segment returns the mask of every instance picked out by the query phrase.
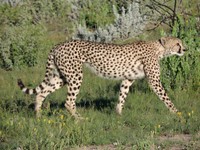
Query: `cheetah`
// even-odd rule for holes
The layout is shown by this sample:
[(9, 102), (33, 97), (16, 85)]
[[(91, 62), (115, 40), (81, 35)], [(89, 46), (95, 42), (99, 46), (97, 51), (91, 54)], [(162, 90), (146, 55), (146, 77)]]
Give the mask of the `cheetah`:
[(120, 115), (122, 114), (122, 110), (130, 87), (136, 79), (141, 79), (146, 77), (150, 86), (159, 98), (166, 106), (170, 111), (174, 113), (178, 112), (165, 91), (160, 80), (160, 67), (159, 62), (162, 58), (174, 55), (182, 56), (186, 50), (183, 45), (180, 39), (173, 37), (162, 37), (159, 39), (154, 41), (138, 42), (122, 45), (103, 43), (90, 42), (88, 41), (74, 40), (57, 45), (49, 53), (46, 67), (46, 71), (44, 79), (36, 88), (32, 89), (25, 87), (21, 79), (18, 79), (18, 85), (25, 94), (36, 94), (35, 108), (36, 116), (40, 116), (40, 112), (42, 104), (46, 97), (51, 93), (65, 85), (67, 85), (67, 92), (68, 92), (65, 104), (66, 108), (73, 117), (77, 118), (82, 117), (77, 113), (75, 101), (80, 89), (83, 78), (83, 73), (82, 68), (84, 64), (90, 68), (96, 74), (102, 77), (113, 79), (122, 80), (120, 87), (118, 102), (116, 106), (116, 112)]

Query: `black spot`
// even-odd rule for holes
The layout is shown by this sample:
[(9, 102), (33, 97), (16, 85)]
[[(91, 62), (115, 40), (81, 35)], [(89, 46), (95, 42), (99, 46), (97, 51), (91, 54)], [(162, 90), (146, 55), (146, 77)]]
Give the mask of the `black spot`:
[(37, 93), (35, 88), (34, 90), (33, 88), (33, 93), (36, 94)]
[(29, 89), (26, 89), (25, 93), (28, 94), (29, 94)]
[(22, 89), (25, 87), (21, 79), (18, 79), (18, 86)]
[(39, 86), (42, 91), (44, 88), (44, 87), (40, 84)]

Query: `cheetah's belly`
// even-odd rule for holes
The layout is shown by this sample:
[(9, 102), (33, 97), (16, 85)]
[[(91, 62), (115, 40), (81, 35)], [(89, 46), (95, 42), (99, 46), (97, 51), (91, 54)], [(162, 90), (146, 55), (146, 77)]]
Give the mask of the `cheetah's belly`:
[(141, 79), (145, 77), (144, 68), (143, 70), (143, 65), (139, 63), (137, 63), (133, 66), (127, 67), (127, 68), (123, 73), (124, 78), (129, 79), (135, 80), (136, 79)]
[(127, 79), (135, 80), (136, 79), (140, 79), (145, 77), (144, 68), (143, 70), (143, 65), (141, 64), (135, 64), (135, 65), (131, 67), (131, 66), (126, 67), (114, 66), (109, 68), (105, 68), (100, 66), (96, 66), (92, 64), (88, 63), (85, 63), (85, 65), (97, 75), (101, 77), (107, 78), (120, 80)]

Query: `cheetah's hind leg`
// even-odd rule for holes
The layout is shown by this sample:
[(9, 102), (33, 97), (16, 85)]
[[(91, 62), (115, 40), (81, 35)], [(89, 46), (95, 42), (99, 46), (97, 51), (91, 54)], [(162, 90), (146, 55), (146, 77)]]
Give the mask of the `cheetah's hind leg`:
[(39, 86), (34, 89), (30, 89), (24, 86), (24, 85), (21, 79), (18, 79), (18, 85), (24, 93), (29, 94), (29, 95), (36, 94), (35, 107), (36, 117), (40, 117), (41, 115), (41, 107), (43, 102), (48, 95), (56, 90), (60, 88), (67, 83), (66, 82), (63, 78), (58, 77), (60, 76), (54, 75), (50, 77), (49, 76), (48, 82), (42, 82)]
[(118, 103), (116, 107), (116, 110), (117, 114), (121, 115), (122, 113), (122, 111), (126, 98), (129, 91), (130, 86), (133, 84), (134, 80), (130, 80), (126, 79), (127, 80), (123, 80), (120, 86), (120, 91), (119, 96)]
[(81, 115), (77, 113), (76, 108), (76, 104), (75, 102), (78, 94), (80, 90), (80, 88), (82, 81), (83, 77), (83, 73), (81, 69), (81, 67), (75, 71), (73, 72), (77, 72), (75, 74), (71, 74), (65, 73), (65, 76), (67, 80), (67, 96), (65, 104), (65, 106), (67, 110), (72, 116), (73, 117), (78, 120), (80, 120), (84, 119)]
[(54, 75), (50, 80), (47, 86), (43, 89), (42, 90), (41, 92), (36, 95), (35, 107), (36, 117), (40, 117), (41, 115), (41, 107), (43, 102), (47, 96), (51, 93), (52, 93), (58, 89), (59, 89), (66, 84), (66, 81), (58, 76)]

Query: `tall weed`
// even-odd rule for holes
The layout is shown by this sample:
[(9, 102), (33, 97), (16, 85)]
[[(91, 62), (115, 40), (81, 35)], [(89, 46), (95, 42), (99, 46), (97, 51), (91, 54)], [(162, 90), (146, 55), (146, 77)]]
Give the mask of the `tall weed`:
[[(175, 23), (174, 27), (173, 27), (171, 35), (179, 38), (183, 40), (184, 45), (188, 51), (186, 53), (183, 57), (171, 57), (167, 58), (162, 61), (163, 68), (162, 73), (162, 79), (166, 88), (183, 88), (188, 85), (193, 86), (194, 90), (195, 89), (199, 87), (200, 79), (200, 36), (199, 38), (200, 33), (197, 29), (197, 25), (198, 23), (196, 19), (192, 17), (190, 18), (184, 19), (183, 17), (179, 16), (177, 21)], [(162, 31), (162, 33), (161, 31), (162, 36), (167, 34), (166, 33)]]

